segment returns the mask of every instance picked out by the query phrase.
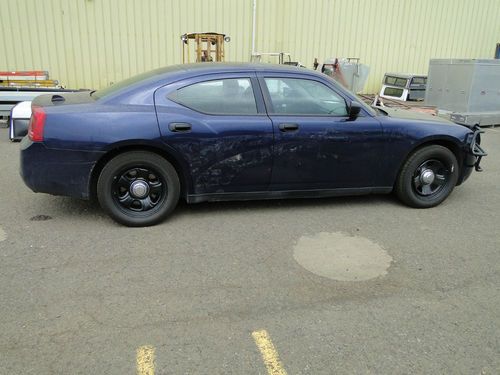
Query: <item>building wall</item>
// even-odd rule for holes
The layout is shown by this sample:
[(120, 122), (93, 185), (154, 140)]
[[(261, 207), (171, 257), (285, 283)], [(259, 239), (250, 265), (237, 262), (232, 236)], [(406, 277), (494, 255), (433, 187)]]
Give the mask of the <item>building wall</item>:
[[(48, 70), (52, 77), (71, 88), (100, 88), (135, 74), (158, 67), (182, 62), (181, 33), (197, 31), (212, 31), (225, 33), (233, 39), (226, 46), (226, 61), (248, 61), (251, 53), (252, 13), (253, 0), (0, 0), (0, 70)], [(384, 72), (427, 73), (429, 58), (493, 58), (496, 43), (500, 42), (500, 0), (257, 0), (256, 50), (263, 52), (285, 51), (310, 68), (316, 56), (320, 61), (329, 57), (358, 57), (372, 69), (364, 92), (377, 92)]]

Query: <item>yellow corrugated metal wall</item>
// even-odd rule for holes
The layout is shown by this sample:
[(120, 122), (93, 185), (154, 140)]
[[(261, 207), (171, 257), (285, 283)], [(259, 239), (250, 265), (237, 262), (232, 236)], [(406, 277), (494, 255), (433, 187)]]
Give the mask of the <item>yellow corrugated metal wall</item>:
[[(0, 70), (23, 70), (40, 69), (49, 70), (52, 77), (60, 80), (65, 86), (75, 88), (99, 88), (133, 75), (156, 67), (178, 63), (182, 61), (180, 34), (194, 31), (214, 31), (228, 34), (233, 39), (226, 46), (226, 61), (248, 61), (251, 53), (252, 13), (253, 0), (0, 0)], [(318, 57), (320, 61), (329, 57), (360, 57), (362, 62), (372, 67), (365, 92), (378, 91), (384, 71), (426, 73), (429, 58), (492, 58), (496, 43), (500, 42), (500, 0), (257, 0), (256, 50), (262, 52), (290, 51), (294, 59), (311, 68), (314, 57)]]

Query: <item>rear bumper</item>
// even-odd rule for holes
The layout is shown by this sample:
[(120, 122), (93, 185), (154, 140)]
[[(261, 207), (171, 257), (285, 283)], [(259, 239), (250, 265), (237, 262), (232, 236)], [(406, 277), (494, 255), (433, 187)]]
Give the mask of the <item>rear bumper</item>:
[(46, 148), (43, 143), (33, 142), (26, 137), (21, 141), (20, 164), (20, 173), (26, 185), (35, 192), (40, 192), (55, 195), (61, 195), (79, 198), (88, 199), (90, 194), (90, 181), (92, 170), (102, 153), (67, 150), (56, 150)]

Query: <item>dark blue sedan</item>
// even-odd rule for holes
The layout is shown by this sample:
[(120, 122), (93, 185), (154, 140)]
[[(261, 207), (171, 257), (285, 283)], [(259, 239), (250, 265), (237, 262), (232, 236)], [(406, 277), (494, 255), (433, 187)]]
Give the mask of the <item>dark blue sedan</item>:
[(40, 96), (33, 101), (29, 131), (21, 145), (21, 173), (26, 185), (34, 191), (89, 199), (95, 197), (114, 220), (129, 226), (147, 226), (160, 222), (173, 211), (180, 197), (191, 203), (208, 201), (330, 196), (394, 192), (407, 205), (424, 208), (438, 205), (478, 167), (484, 153), (479, 145), (479, 131), (429, 116), (424, 118), (402, 111), (376, 109), (366, 105), (325, 75), (295, 67), (245, 64), (195, 64), (169, 67), (148, 72), (96, 92), (66, 93)]

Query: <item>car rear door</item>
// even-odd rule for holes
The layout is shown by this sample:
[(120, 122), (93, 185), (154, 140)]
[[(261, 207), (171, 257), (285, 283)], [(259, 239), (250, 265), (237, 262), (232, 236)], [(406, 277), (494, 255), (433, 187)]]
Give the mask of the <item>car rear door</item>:
[(383, 145), (381, 137), (382, 131), (379, 121), (364, 111), (353, 121), (349, 121), (346, 107), (352, 100), (329, 83), (314, 76), (263, 72), (258, 74), (268, 112), (273, 124), (275, 142), (271, 183), (271, 189), (280, 191), (295, 190), (368, 188), (374, 185), (376, 173), (381, 163)]
[(169, 147), (174, 148), (176, 153), (182, 158), (191, 178), (192, 188), (189, 194), (200, 196), (208, 194), (219, 194), (268, 190), (272, 164), (273, 131), (271, 121), (267, 116), (255, 72), (214, 74), (187, 79), (165, 86), (155, 92), (155, 103), (162, 141)]

